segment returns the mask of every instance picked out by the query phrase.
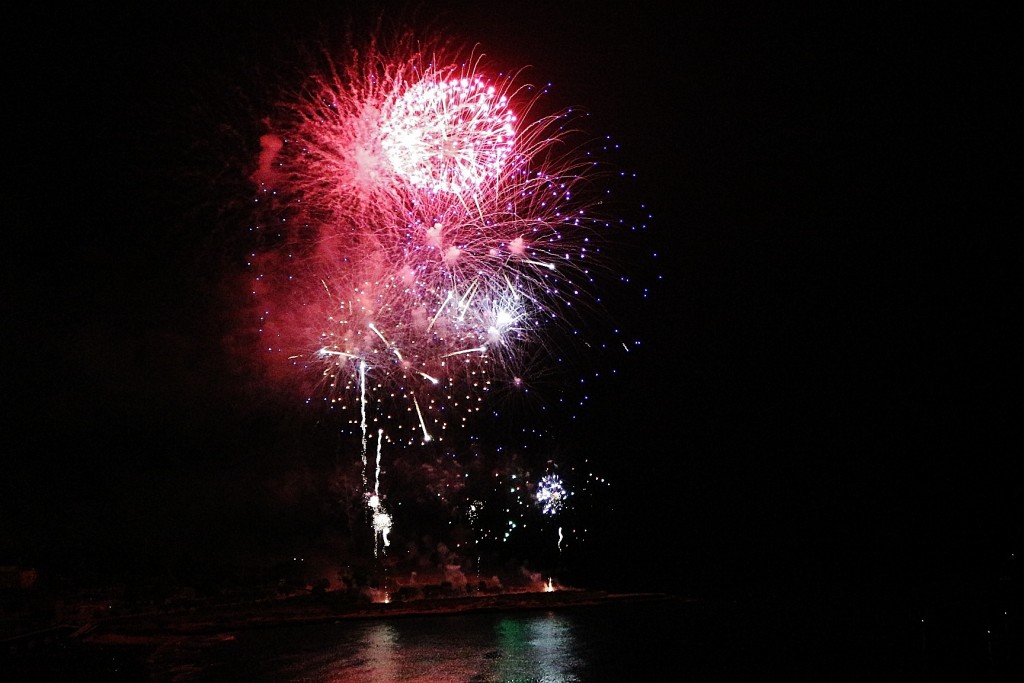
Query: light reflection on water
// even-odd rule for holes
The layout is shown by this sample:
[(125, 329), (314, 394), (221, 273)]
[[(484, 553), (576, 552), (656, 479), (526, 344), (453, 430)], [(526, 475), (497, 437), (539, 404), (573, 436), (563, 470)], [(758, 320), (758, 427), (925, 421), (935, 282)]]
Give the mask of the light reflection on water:
[(529, 611), (398, 617), (300, 625), (278, 625), (226, 633), (164, 637), (131, 642), (101, 641), (66, 644), (43, 660), (35, 656), (0, 663), (16, 665), (16, 671), (2, 680), (111, 680), (181, 683), (188, 681), (346, 683), (573, 683), (621, 683), (625, 681), (723, 680), (763, 680), (765, 676), (790, 680), (941, 680), (956, 672), (958, 680), (1021, 680), (1005, 673), (1019, 671), (1019, 632), (1008, 628), (999, 641), (963, 640), (960, 631), (946, 634), (938, 647), (922, 641), (919, 621), (907, 622), (901, 610), (871, 604), (871, 610), (832, 604), (789, 603), (785, 601), (715, 602), (660, 600), (649, 602), (622, 602), (544, 612)]
[[(546, 611), (520, 611), (447, 615), (426, 615), (275, 627), (236, 631), (231, 638), (213, 637), (175, 640), (146, 657), (150, 683), (182, 683), (186, 681), (220, 681), (321, 683), (590, 683), (595, 681), (662, 680), (677, 677), (681, 655), (702, 650), (693, 650), (693, 631), (681, 639), (678, 605), (640, 604)], [(638, 665), (659, 674), (638, 678)]]
[(321, 683), (388, 682), (424, 683), (445, 681), (566, 683), (580, 680), (574, 672), (579, 666), (577, 648), (569, 619), (555, 612), (517, 616), (500, 616), (450, 619), (382, 621), (366, 622), (346, 628), (340, 643), (329, 651), (294, 664), (288, 674), (291, 680)]

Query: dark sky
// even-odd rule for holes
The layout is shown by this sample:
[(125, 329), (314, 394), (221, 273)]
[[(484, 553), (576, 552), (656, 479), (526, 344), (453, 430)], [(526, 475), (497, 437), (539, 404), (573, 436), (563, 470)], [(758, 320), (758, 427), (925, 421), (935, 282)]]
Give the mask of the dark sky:
[[(646, 232), (622, 250), (623, 269), (653, 287), (647, 300), (611, 297), (615, 315), (643, 345), (593, 388), (591, 404), (565, 433), (615, 483), (615, 509), (600, 547), (622, 565), (665, 584), (758, 574), (821, 581), (930, 581), (948, 575), (985, 574), (1019, 549), (1020, 480), (1010, 475), (1021, 451), (1019, 300), (1014, 291), (1021, 255), (1009, 245), (1020, 224), (1011, 200), (1018, 107), (1009, 103), (1014, 84), (1004, 17), (971, 9), (917, 13), (908, 9), (730, 8), (714, 2), (674, 3), (671, 10), (569, 3), (449, 3), (449, 13), (424, 15), (512, 66), (529, 64), (565, 103), (585, 106), (595, 135), (611, 134), (651, 216)], [(343, 3), (227, 3), (212, 11), (187, 2), (120, 12), (85, 9), (37, 12), (9, 25), (20, 36), (6, 48), (4, 203), (5, 436), (0, 561), (44, 562), (51, 558), (130, 550), (133, 543), (200, 544), (207, 521), (249, 526), (260, 502), (295, 515), (316, 514), (307, 497), (311, 467), (295, 445), (309, 428), (300, 412), (268, 418), (275, 402), (247, 405), (238, 387), (249, 371), (223, 348), (236, 322), (220, 293), (243, 252), (245, 192), (234, 151), (259, 130), (260, 84), (302, 43), (338, 31), (350, 9)], [(295, 531), (280, 519), (266, 534)]]

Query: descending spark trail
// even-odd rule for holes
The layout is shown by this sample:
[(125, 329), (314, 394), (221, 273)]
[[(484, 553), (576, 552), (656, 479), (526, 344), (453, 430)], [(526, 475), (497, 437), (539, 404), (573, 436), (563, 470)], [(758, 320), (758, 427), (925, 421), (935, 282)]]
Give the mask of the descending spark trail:
[(372, 515), (372, 525), (374, 532), (374, 552), (376, 557), (381, 550), (381, 545), (385, 550), (390, 544), (389, 536), (392, 526), (392, 518), (384, 507), (380, 494), (381, 454), (384, 432), (381, 428), (377, 434), (376, 468), (374, 482), (374, 490), (368, 499), (368, 505)]
[(365, 391), (366, 379), (366, 361), (361, 359), (359, 365), (360, 393), (361, 397), (360, 404), (360, 411), (361, 417), (360, 422), (362, 446), (361, 452), (363, 489), (365, 490), (367, 485), (366, 471), (367, 461), (366, 453), (367, 443), (366, 402), (366, 395)]
[(383, 429), (378, 430), (377, 452), (374, 485), (374, 495), (379, 497), (379, 490), (381, 467), (381, 453), (383, 437)]
[(427, 429), (419, 403), (415, 396), (412, 396), (423, 435), (423, 442), (425, 443), (429, 442), (433, 439)]

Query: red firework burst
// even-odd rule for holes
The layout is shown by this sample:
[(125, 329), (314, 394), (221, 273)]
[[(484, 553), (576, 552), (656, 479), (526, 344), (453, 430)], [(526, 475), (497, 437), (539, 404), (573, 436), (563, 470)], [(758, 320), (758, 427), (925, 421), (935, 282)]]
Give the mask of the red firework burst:
[(260, 272), (265, 348), (315, 377), (310, 397), (321, 397), (365, 426), (366, 415), (401, 432), (400, 441), (430, 440), (479, 410), (496, 383), (522, 385), (523, 358), (537, 358), (536, 347), (551, 344), (553, 327), (572, 325), (570, 311), (585, 307), (599, 248), (590, 240), (602, 228), (588, 184), (598, 168), (582, 147), (567, 144), (576, 114), (564, 111), (526, 122), (538, 94), (515, 75), (489, 78), (480, 55), (461, 60), (457, 52), (430, 49), (409, 38), (387, 55), (373, 44), (346, 64), (333, 61), (284, 101), (269, 122), (254, 180), (279, 216), (273, 273)]

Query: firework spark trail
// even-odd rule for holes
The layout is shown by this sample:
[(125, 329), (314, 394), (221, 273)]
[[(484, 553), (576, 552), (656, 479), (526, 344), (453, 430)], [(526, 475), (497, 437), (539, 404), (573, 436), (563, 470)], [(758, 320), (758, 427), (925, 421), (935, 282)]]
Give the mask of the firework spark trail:
[(376, 467), (375, 472), (373, 493), (368, 496), (368, 504), (372, 517), (372, 526), (374, 530), (374, 552), (377, 557), (382, 550), (385, 552), (390, 543), (389, 537), (393, 521), (391, 516), (384, 507), (380, 492), (380, 483), (382, 448), (384, 437), (384, 429), (379, 429), (377, 433)]
[(378, 437), (377, 446), (376, 465), (374, 483), (374, 495), (379, 496), (380, 491), (379, 490), (381, 467), (381, 456), (383, 437), (384, 433), (383, 429), (379, 429), (377, 435)]
[(366, 454), (367, 444), (366, 401), (365, 387), (366, 377), (366, 360), (360, 359), (359, 366), (360, 388), (361, 395), (360, 406), (360, 411), (361, 445), (362, 477), (363, 489), (365, 490), (367, 486), (366, 470), (367, 462), (367, 458)]
[(411, 396), (415, 407), (420, 426), (422, 430), (423, 442), (427, 443), (431, 441), (432, 437), (428, 430), (425, 422), (424, 421), (422, 410), (418, 401), (414, 395)]

